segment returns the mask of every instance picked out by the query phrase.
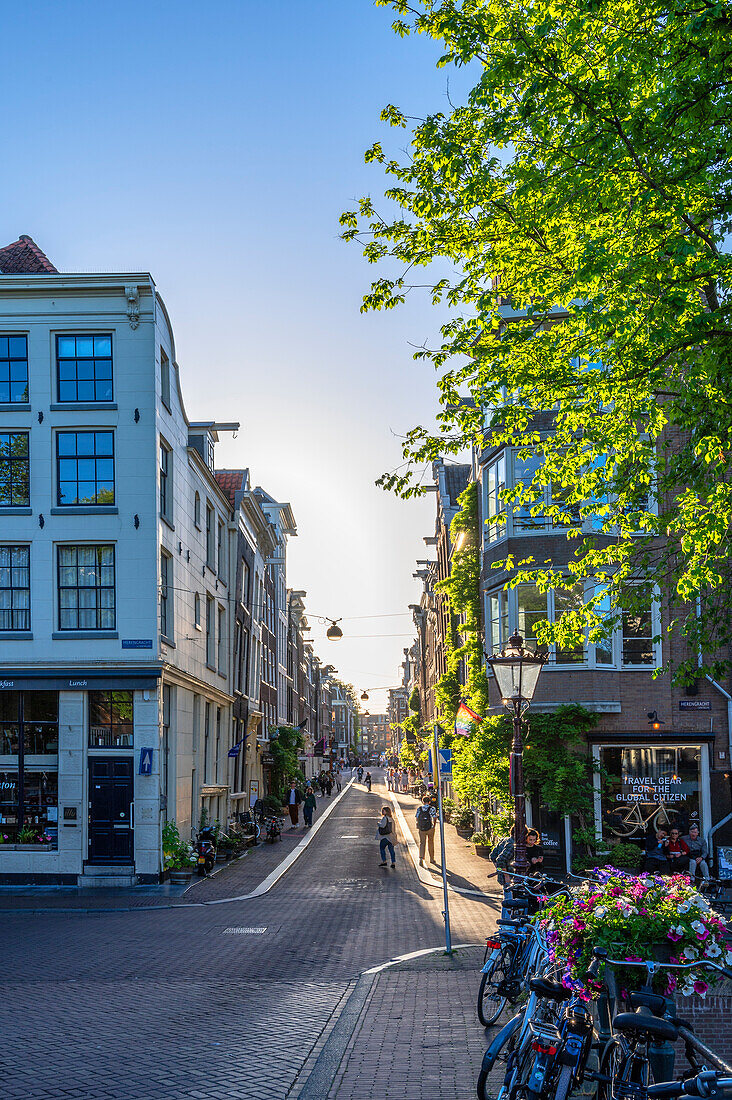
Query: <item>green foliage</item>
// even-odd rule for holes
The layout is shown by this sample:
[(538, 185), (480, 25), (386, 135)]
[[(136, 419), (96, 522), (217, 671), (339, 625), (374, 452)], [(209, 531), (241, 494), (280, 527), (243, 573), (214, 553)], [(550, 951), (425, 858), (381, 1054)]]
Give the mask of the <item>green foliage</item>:
[[(691, 652), (676, 670), (680, 679), (694, 677), (697, 650), (712, 655), (705, 666), (716, 678), (724, 672), (732, 629), (727, 596), (730, 583), (729, 531), (732, 524), (732, 312), (729, 307), (732, 263), (725, 241), (732, 227), (732, 48), (730, 0), (702, 7), (662, 0), (572, 0), (560, 8), (550, 0), (378, 0), (396, 10), (395, 33), (418, 32), (442, 44), (441, 66), (472, 66), (478, 78), (465, 100), (416, 124), (407, 152), (393, 156), (378, 144), (366, 156), (389, 176), (385, 210), (368, 198), (342, 217), (344, 239), (360, 241), (368, 261), (386, 266), (364, 298), (364, 310), (393, 308), (416, 286), (427, 284), (432, 302), (450, 310), (439, 340), (416, 353), (436, 367), (441, 406), (436, 433), (418, 425), (404, 437), (405, 471), (386, 473), (379, 482), (405, 497), (422, 492), (414, 472), (436, 457), (486, 443), (522, 447), (542, 460), (534, 479), (506, 493), (507, 502), (542, 511), (571, 539), (565, 563), (512, 562), (525, 580), (561, 588), (567, 571), (575, 580), (598, 578), (609, 585), (613, 614), (639, 606), (648, 594), (633, 583), (658, 584), (674, 629), (687, 635)], [(588, 629), (599, 640), (615, 623), (589, 598), (543, 636), (576, 644)], [(381, 116), (401, 134), (409, 113), (389, 105)], [(535, 410), (554, 410), (550, 432), (539, 433)], [(560, 305), (565, 311), (562, 324), (545, 323)], [(548, 485), (553, 485), (550, 505), (539, 503)], [(511, 323), (502, 322), (508, 306), (517, 310)], [(580, 541), (580, 522), (595, 533)]]
[(162, 830), (162, 844), (165, 868), (171, 870), (182, 870), (191, 871), (197, 862), (197, 856), (191, 844), (180, 837), (179, 830), (176, 822), (171, 820), (165, 823)]
[(489, 834), (478, 832), (472, 835), (470, 839), (471, 843), (474, 845), (490, 846), (491, 840)]
[(462, 806), (454, 812), (452, 816), (452, 823), (456, 828), (461, 830), (472, 829), (474, 825), (474, 815), (469, 806)]
[(458, 807), (456, 801), (446, 796), (443, 800), (443, 812), (444, 820), (449, 823), (452, 821), (452, 817)]
[(304, 747), (304, 738), (302, 732), (290, 726), (279, 726), (270, 731), (270, 752), (273, 758), (273, 763), (271, 768), (273, 793), (282, 798), (293, 779), (299, 783), (303, 782), (305, 777), (299, 765), (298, 754)]
[(607, 859), (611, 865), (620, 869), (632, 871), (638, 871), (642, 869), (644, 862), (644, 853), (640, 847), (636, 845), (628, 843), (619, 843), (613, 847)]
[[(417, 756), (415, 750), (415, 745), (408, 742), (405, 737), (401, 742), (399, 752), (399, 762), (402, 767), (411, 767), (416, 768), (418, 763)], [(404, 723), (401, 724), (403, 729)]]

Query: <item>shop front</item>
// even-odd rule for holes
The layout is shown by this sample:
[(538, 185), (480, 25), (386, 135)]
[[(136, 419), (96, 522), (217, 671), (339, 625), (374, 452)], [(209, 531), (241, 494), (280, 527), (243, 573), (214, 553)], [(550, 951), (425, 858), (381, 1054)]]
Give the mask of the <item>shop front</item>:
[[(0, 882), (50, 882), (74, 884), (103, 867), (123, 868), (129, 875), (149, 881), (158, 878), (160, 867), (160, 813), (158, 696), (156, 674), (95, 669), (64, 676), (33, 674), (3, 675), (0, 691)], [(147, 746), (147, 765), (139, 768), (140, 746)]]
[(686, 834), (691, 824), (697, 824), (704, 835), (711, 822), (709, 771), (709, 744), (712, 735), (667, 735), (657, 742), (649, 742), (648, 734), (632, 739), (628, 734), (624, 739), (596, 741), (592, 748), (597, 768), (595, 779), (595, 826), (597, 839), (612, 847), (619, 843), (630, 843), (645, 847), (658, 828), (678, 828)]

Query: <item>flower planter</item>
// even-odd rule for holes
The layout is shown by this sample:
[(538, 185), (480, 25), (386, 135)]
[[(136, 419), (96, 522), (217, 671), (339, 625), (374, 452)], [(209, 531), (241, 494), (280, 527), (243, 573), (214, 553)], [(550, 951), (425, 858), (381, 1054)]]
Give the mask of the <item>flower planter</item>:
[(456, 831), (458, 836), (462, 838), (467, 839), (471, 836), (474, 830), (470, 827), (464, 828), (456, 825)]
[(221, 851), (217, 851), (215, 859), (215, 863), (224, 863), (227, 859), (227, 855)]
[(52, 851), (53, 849), (53, 845), (49, 843), (41, 844), (36, 844), (32, 843), (26, 844), (17, 843), (15, 844), (3, 844), (2, 848), (11, 850), (27, 852)]
[(192, 875), (192, 871), (186, 870), (170, 870), (170, 882), (174, 885), (186, 885), (190, 882)]
[(488, 858), (491, 850), (489, 846), (480, 844), (474, 845), (475, 854), (482, 858)]

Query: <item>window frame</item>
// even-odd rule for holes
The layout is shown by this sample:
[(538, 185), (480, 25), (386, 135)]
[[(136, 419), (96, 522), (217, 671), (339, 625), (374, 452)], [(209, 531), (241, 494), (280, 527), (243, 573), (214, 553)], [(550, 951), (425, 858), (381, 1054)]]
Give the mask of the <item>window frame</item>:
[(216, 545), (215, 534), (215, 511), (207, 498), (206, 503), (206, 526), (205, 530), (206, 540), (206, 564), (211, 570), (215, 572), (216, 563), (215, 560), (215, 549)]
[(194, 498), (193, 521), (195, 526), (199, 531), (201, 528), (201, 498), (199, 492), (195, 490)]
[(161, 345), (160, 350), (161, 376), (161, 402), (169, 413), (172, 411), (171, 398), (170, 373), (170, 361), (165, 351)]
[[(88, 739), (88, 748), (130, 749), (134, 747), (134, 691), (125, 689), (91, 690), (87, 693)], [(109, 744), (98, 745), (92, 743), (92, 705), (102, 705), (100, 700), (93, 700), (92, 696), (106, 696), (109, 709), (110, 720), (109, 725), (96, 725), (97, 729), (109, 729)], [(122, 694), (130, 696), (129, 701), (132, 705), (132, 717), (129, 723), (114, 720), (115, 697)], [(131, 726), (130, 732), (121, 734), (122, 739), (129, 738), (128, 742), (115, 740), (114, 734), (115, 726)]]
[(161, 638), (173, 640), (173, 633), (172, 628), (174, 624), (173, 590), (172, 579), (173, 555), (168, 551), (161, 547), (160, 556), (160, 612), (159, 621)]
[(206, 596), (206, 617), (205, 624), (206, 646), (206, 663), (207, 667), (215, 671), (216, 649), (216, 619), (215, 608), (216, 602), (214, 598), (207, 593)]
[(173, 487), (172, 448), (161, 434), (159, 440), (159, 461), (158, 465), (159, 487), (159, 517), (172, 525), (173, 511), (172, 491)]
[[(30, 431), (26, 429), (15, 429), (10, 428), (0, 431), (0, 442), (7, 435), (9, 452), (6, 457), (0, 449), (0, 469), (6, 462), (8, 466), (8, 475), (7, 479), (10, 490), (10, 495), (8, 503), (4, 503), (0, 497), (0, 509), (10, 509), (30, 506)], [(22, 480), (22, 475), (15, 475), (15, 467), (25, 464), (25, 496), (22, 501), (14, 500), (14, 491), (17, 479)], [(14, 437), (26, 437), (26, 453), (22, 455), (13, 455), (12, 450)]]
[[(5, 569), (9, 570), (9, 586), (2, 585), (0, 572), (0, 593), (9, 592), (10, 608), (0, 608), (0, 635), (12, 633), (29, 633), (31, 629), (31, 544), (13, 543), (1, 543), (0, 552), (7, 550), (11, 553), (9, 563), (6, 567), (0, 563), (0, 570)], [(27, 592), (27, 608), (14, 608), (14, 592)], [(13, 584), (13, 576), (16, 570), (24, 569), (27, 574), (27, 587)], [(15, 565), (13, 561), (13, 551), (25, 551), (27, 558), (26, 565)], [(26, 626), (17, 625), (14, 619), (16, 612), (24, 612)], [(5, 614), (10, 615), (10, 625), (6, 627), (2, 625)]]
[[(88, 404), (106, 404), (114, 401), (114, 333), (110, 331), (104, 332), (56, 332), (54, 341), (55, 359), (56, 393), (59, 404), (71, 405)], [(109, 339), (110, 347), (109, 356), (92, 354), (91, 356), (61, 356), (59, 352), (61, 340), (70, 338), (77, 339)], [(76, 398), (62, 397), (61, 364), (64, 362), (74, 362), (76, 366), (76, 376), (74, 380), (76, 391)], [(94, 363), (92, 379), (81, 379), (82, 382), (92, 381), (94, 397), (79, 397), (78, 392), (79, 382), (78, 365), (80, 361)], [(96, 397), (97, 385), (107, 381), (105, 377), (96, 378), (96, 361), (106, 362), (108, 358), (110, 366), (109, 387), (109, 396)], [(68, 385), (71, 379), (64, 379), (63, 384)]]
[[(56, 478), (56, 505), (60, 508), (106, 507), (113, 508), (116, 503), (116, 472), (115, 433), (112, 428), (90, 429), (63, 428), (55, 430)], [(82, 481), (77, 473), (79, 460), (93, 461), (95, 465), (94, 485), (96, 498), (92, 501), (78, 501), (78, 488)], [(97, 471), (97, 461), (110, 461), (112, 465), (112, 498), (109, 502), (96, 499), (99, 493)], [(61, 461), (76, 461), (77, 471), (75, 483), (77, 488), (77, 500), (67, 502), (62, 499), (62, 484), (75, 484), (67, 478), (61, 479)], [(78, 454), (78, 436), (94, 436), (94, 453), (88, 455)], [(102, 435), (111, 437), (111, 455), (96, 455), (96, 437)], [(75, 450), (73, 454), (60, 454), (60, 439), (66, 436), (76, 436)]]
[[(72, 635), (79, 632), (110, 633), (116, 630), (116, 544), (109, 542), (103, 543), (56, 543), (56, 583), (58, 627), (59, 631)], [(78, 563), (78, 549), (94, 549), (97, 558), (95, 570), (112, 567), (112, 585), (78, 585), (78, 574), (80, 567)], [(76, 591), (78, 600), (78, 592), (93, 589), (97, 597), (95, 605), (96, 626), (78, 626), (80, 608), (78, 602), (74, 608), (62, 608), (62, 591)], [(100, 598), (102, 591), (112, 591), (112, 624), (108, 626), (100, 626), (101, 613), (110, 609), (101, 607)], [(77, 570), (77, 585), (61, 585), (61, 568), (73, 568)], [(62, 565), (62, 551), (70, 549), (77, 551), (77, 560), (75, 565)], [(63, 612), (76, 611), (77, 626), (65, 626), (62, 621)], [(111, 551), (111, 566), (100, 564), (99, 559), (99, 551), (107, 549)]]
[[(4, 404), (22, 407), (30, 404), (28, 346), (28, 333), (0, 332), (0, 404)], [(25, 363), (25, 397), (21, 399), (13, 399), (12, 392), (13, 382), (18, 380), (13, 380), (12, 376), (13, 364)], [(25, 342), (25, 358), (11, 354), (9, 341), (21, 339)], [(7, 348), (7, 354), (3, 356), (3, 348), (2, 341), (8, 341)], [(2, 388), (7, 385), (7, 398), (4, 398)], [(5, 372), (4, 368), (7, 368), (7, 383), (5, 381), (3, 376)]]
[(194, 628), (202, 632), (201, 611), (201, 598), (199, 592), (194, 592), (194, 608), (193, 612), (194, 616)]

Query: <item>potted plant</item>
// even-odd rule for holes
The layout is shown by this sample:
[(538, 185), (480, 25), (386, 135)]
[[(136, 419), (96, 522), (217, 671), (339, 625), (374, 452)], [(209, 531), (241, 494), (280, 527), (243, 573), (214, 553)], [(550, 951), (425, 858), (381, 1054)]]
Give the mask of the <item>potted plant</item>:
[(638, 872), (642, 869), (645, 857), (643, 850), (637, 845), (630, 843), (621, 843), (617, 844), (612, 848), (607, 857), (606, 864), (619, 869), (634, 872)]
[(17, 835), (17, 843), (15, 846), (16, 850), (44, 850), (49, 851), (52, 847), (52, 838), (47, 834), (37, 825), (28, 825), (20, 829)]
[(485, 833), (480, 832), (472, 834), (471, 838), (471, 842), (474, 846), (476, 855), (485, 858), (489, 856), (491, 849), (490, 839)]
[(466, 806), (462, 806), (452, 815), (452, 823), (455, 825), (458, 835), (467, 839), (473, 834), (474, 828), (474, 815), (473, 810)]
[(443, 798), (443, 812), (444, 820), (449, 823), (452, 821), (452, 816), (455, 812), (457, 808), (457, 803), (452, 798)]
[[(611, 957), (635, 961), (651, 958), (663, 962), (702, 962), (707, 959), (724, 963), (726, 950), (724, 924), (685, 875), (631, 875), (615, 868), (595, 869), (596, 882), (585, 882), (543, 909), (538, 918), (546, 934), (550, 961), (559, 967), (563, 984), (592, 998), (584, 979), (595, 946), (605, 948)], [(702, 969), (682, 972), (683, 977), (677, 978), (673, 971), (664, 971), (661, 965), (655, 978), (657, 992), (668, 996), (676, 990), (678, 980), (683, 995), (695, 993), (703, 997), (714, 978)], [(638, 988), (646, 978), (642, 970), (628, 969), (620, 973), (622, 987), (631, 990)]]
[(197, 855), (191, 843), (181, 839), (177, 825), (174, 821), (167, 821), (163, 828), (163, 842), (164, 868), (169, 872), (171, 883), (175, 885), (184, 885), (189, 882), (197, 861)]

